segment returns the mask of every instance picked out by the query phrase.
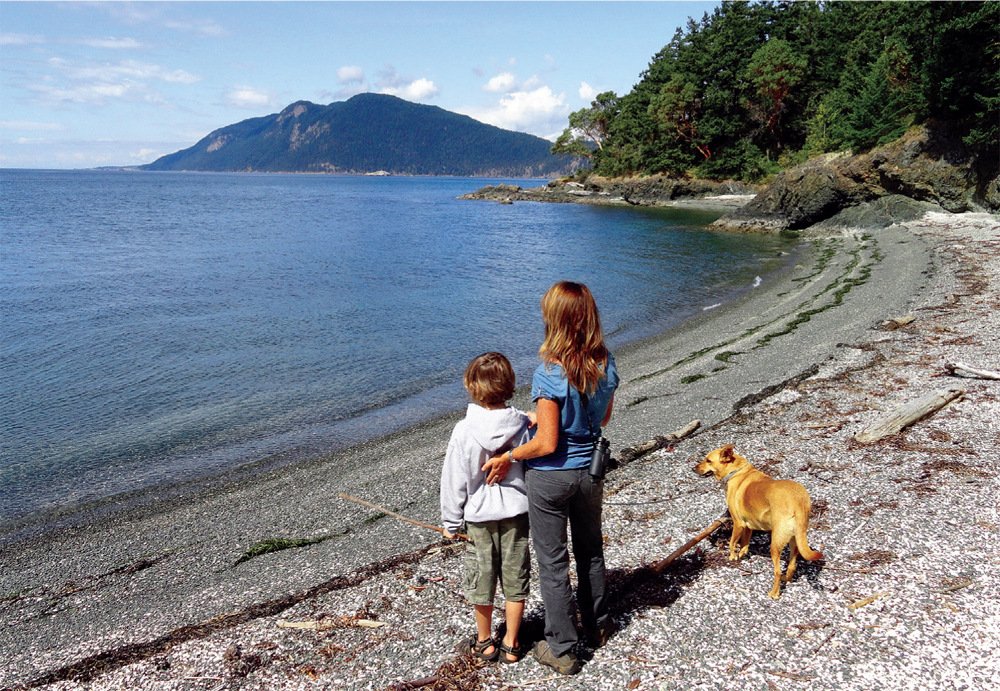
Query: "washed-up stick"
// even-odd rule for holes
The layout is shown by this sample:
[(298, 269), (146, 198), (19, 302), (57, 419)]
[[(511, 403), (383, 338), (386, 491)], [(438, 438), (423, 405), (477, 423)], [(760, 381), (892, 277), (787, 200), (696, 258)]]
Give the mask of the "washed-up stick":
[(667, 435), (663, 436), (658, 436), (653, 439), (633, 447), (622, 449), (620, 456), (617, 460), (620, 465), (630, 462), (650, 452), (659, 448), (663, 448), (670, 444), (678, 441), (690, 435), (700, 427), (700, 420), (697, 419), (690, 422), (683, 428)]
[(422, 679), (404, 682), (400, 682), (390, 687), (391, 691), (408, 691), (437, 683), (440, 679), (440, 675), (434, 675), (434, 676), (422, 678)]
[[(376, 510), (382, 513), (410, 523), (418, 526), (436, 531), (444, 534), (444, 529), (440, 527), (421, 522), (401, 515), (374, 504), (340, 492), (338, 496), (343, 499), (363, 505)], [(454, 536), (465, 540), (469, 540), (468, 536), (457, 532)]]
[(969, 365), (959, 362), (948, 362), (943, 366), (950, 374), (954, 375), (956, 370), (961, 370), (980, 378), (994, 380), (1000, 380), (1000, 372), (970, 367)]
[(677, 558), (697, 544), (723, 525), (729, 520), (729, 515), (728, 510), (704, 530), (696, 536), (687, 542), (664, 559), (652, 565), (652, 569), (656, 572), (660, 572), (668, 566)]

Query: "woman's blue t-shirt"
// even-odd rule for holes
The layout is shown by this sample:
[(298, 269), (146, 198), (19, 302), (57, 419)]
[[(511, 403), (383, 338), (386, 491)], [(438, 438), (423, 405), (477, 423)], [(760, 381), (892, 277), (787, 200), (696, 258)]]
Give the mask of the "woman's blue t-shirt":
[(587, 408), (583, 406), (579, 392), (569, 384), (560, 365), (551, 363), (542, 363), (534, 372), (532, 386), (532, 400), (536, 402), (541, 398), (554, 401), (559, 405), (560, 414), (558, 442), (555, 452), (546, 456), (527, 460), (527, 466), (532, 469), (551, 470), (575, 469), (588, 467), (594, 446), (594, 433), (600, 434), (600, 427), (619, 382), (613, 356), (609, 353), (605, 376), (599, 380), (595, 393), (589, 398)]

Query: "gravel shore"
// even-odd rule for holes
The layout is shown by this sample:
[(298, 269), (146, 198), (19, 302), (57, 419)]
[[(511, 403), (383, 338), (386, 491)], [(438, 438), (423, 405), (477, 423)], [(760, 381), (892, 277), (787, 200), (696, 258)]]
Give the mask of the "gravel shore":
[[(0, 535), (0, 688), (93, 689), (386, 689), (421, 680), (427, 689), (995, 689), (1000, 675), (1000, 487), (995, 462), (1000, 433), (1000, 381), (946, 372), (946, 361), (1000, 371), (1000, 223), (990, 214), (931, 214), (920, 220), (878, 231), (805, 239), (789, 269), (739, 298), (665, 334), (615, 352), (623, 380), (607, 435), (617, 452), (701, 420), (695, 435), (624, 464), (607, 477), (605, 527), (613, 615), (620, 630), (603, 649), (582, 651), (584, 670), (574, 677), (557, 677), (530, 658), (516, 665), (482, 665), (453, 652), (454, 642), (473, 631), (472, 611), (461, 597), (462, 545), (441, 541), (433, 532), (338, 498), (344, 492), (421, 521), (437, 525), (437, 480), (447, 438), (460, 412), (312, 463), (263, 474), (119, 512), (97, 521), (40, 532), (27, 526)], [(659, 574), (649, 568), (724, 513), (722, 487), (691, 470), (708, 451), (728, 443), (769, 475), (802, 482), (814, 501), (808, 540), (826, 560), (802, 563), (778, 602), (767, 597), (772, 578), (767, 535), (757, 534), (742, 562), (727, 561), (728, 528), (722, 528)], [(964, 396), (896, 435), (865, 446), (852, 437), (897, 406), (949, 386), (964, 386)], [(538, 640), (543, 614), (536, 586), (528, 602), (522, 641)], [(251, 546), (270, 537), (301, 541), (299, 546), (239, 561)], [(889, 320), (916, 317), (901, 327)]]

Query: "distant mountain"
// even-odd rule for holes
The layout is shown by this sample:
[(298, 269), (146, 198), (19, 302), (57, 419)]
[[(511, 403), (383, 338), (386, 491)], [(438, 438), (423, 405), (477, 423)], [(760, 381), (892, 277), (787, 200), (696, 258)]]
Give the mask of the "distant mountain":
[(279, 113), (250, 119), (216, 130), (191, 147), (163, 157), (140, 168), (145, 170), (162, 171), (369, 173), (381, 171), (405, 175), (441, 175), (487, 177), (553, 177), (578, 167), (571, 158), (550, 154), (551, 142), (536, 136), (504, 130), (434, 106), (415, 104), (392, 96), (366, 93), (324, 106), (304, 101), (293, 103)]

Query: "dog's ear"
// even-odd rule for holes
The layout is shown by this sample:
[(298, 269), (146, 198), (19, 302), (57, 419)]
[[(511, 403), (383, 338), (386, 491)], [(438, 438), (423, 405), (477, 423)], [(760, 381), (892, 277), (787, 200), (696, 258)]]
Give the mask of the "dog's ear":
[(720, 458), (721, 462), (726, 463), (731, 463), (735, 460), (734, 445), (730, 444), (723, 446), (720, 453)]

